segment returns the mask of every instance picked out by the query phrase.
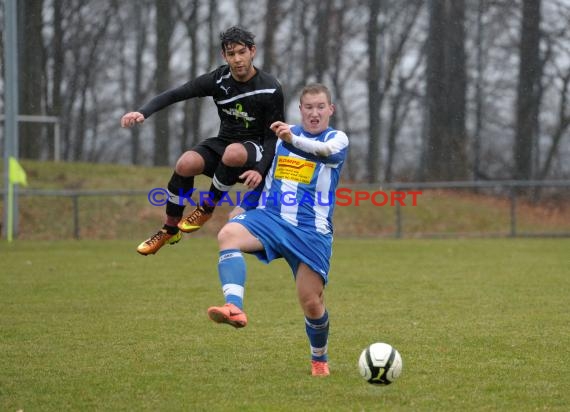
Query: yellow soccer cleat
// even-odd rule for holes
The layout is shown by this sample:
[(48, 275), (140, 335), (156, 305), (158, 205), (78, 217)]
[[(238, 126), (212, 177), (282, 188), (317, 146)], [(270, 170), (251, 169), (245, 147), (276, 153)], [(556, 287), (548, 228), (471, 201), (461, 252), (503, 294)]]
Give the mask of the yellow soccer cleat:
[(193, 212), (183, 219), (178, 223), (178, 227), (182, 232), (187, 233), (191, 233), (196, 231), (200, 229), (212, 216), (213, 212), (207, 212), (202, 206), (198, 206)]

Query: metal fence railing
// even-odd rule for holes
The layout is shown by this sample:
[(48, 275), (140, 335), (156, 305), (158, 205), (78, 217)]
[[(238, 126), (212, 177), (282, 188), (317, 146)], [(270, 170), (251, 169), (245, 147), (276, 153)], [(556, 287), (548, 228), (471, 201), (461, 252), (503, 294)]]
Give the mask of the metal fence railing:
[[(395, 183), (380, 185), (352, 185), (344, 186), (354, 191), (385, 192), (412, 191), (420, 191), (425, 194), (431, 191), (468, 191), (472, 193), (487, 194), (501, 198), (509, 203), (508, 212), (508, 228), (498, 233), (477, 233), (476, 236), (489, 236), (526, 237), (532, 236), (549, 237), (570, 237), (570, 222), (562, 227), (557, 227), (555, 231), (543, 230), (527, 232), (519, 228), (519, 204), (522, 198), (527, 203), (533, 199), (538, 203), (542, 202), (548, 191), (562, 192), (563, 204), (570, 198), (570, 180), (530, 181), (508, 181), (446, 182), (415, 182)], [(149, 194), (149, 190), (74, 190), (20, 189), (16, 192), (20, 198), (31, 198), (38, 200), (48, 197), (60, 199), (68, 199), (71, 204), (71, 208), (72, 236), (77, 239), (81, 238), (82, 226), (86, 223), (81, 221), (83, 203), (79, 199), (86, 198), (111, 198), (136, 197), (146, 199)], [(415, 233), (414, 229), (406, 225), (406, 218), (409, 213), (400, 202), (395, 201), (393, 211), (387, 219), (394, 219), (388, 224), (389, 228), (378, 234), (378, 236), (401, 238), (408, 236), (429, 237), (445, 236), (449, 237), (470, 235), (464, 232), (460, 233), (450, 232), (440, 233), (432, 231), (428, 233)], [(70, 213), (67, 206), (65, 213)]]
[[(505, 180), (501, 181), (471, 181), (443, 182), (399, 183), (387, 184), (384, 188), (397, 191), (404, 190), (440, 190), (444, 189), (455, 190), (459, 189), (482, 190), (488, 190), (492, 189), (508, 196), (510, 202), (509, 215), (510, 226), (509, 237), (526, 237), (533, 236), (556, 237), (570, 237), (570, 227), (566, 230), (554, 232), (541, 232), (529, 233), (519, 232), (517, 228), (517, 211), (518, 199), (523, 196), (533, 198), (536, 202), (540, 198), (540, 194), (537, 189), (541, 191), (548, 188), (570, 189), (570, 180), (527, 181)], [(395, 236), (400, 239), (403, 236), (402, 217), (402, 209), (400, 203), (395, 205), (396, 209), (396, 231)], [(534, 189), (533, 193), (528, 193), (529, 189)]]

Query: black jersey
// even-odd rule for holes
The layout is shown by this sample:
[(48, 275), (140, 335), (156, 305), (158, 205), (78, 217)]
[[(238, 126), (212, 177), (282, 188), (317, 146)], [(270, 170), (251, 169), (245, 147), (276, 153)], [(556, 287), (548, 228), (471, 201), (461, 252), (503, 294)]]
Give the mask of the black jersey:
[(268, 128), (274, 121), (284, 121), (284, 100), (281, 85), (275, 77), (257, 68), (254, 76), (246, 82), (238, 82), (232, 76), (228, 65), (223, 65), (212, 71), (186, 83), (181, 86), (165, 91), (152, 99), (138, 110), (147, 118), (154, 113), (174, 103), (192, 98), (211, 96), (216, 104), (219, 117), (221, 121), (218, 136), (233, 142), (253, 141), (259, 143), (264, 149), (263, 157), (256, 169), (264, 172), (272, 162), (277, 136)]

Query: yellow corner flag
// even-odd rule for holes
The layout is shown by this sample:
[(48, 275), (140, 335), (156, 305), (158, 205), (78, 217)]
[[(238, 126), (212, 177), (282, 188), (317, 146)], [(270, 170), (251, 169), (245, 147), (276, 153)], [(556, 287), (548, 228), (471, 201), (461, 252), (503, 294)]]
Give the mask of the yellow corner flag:
[(13, 237), (14, 221), (14, 184), (19, 184), (27, 186), (27, 178), (26, 173), (15, 157), (9, 156), (9, 167), (8, 169), (9, 177), (7, 205), (7, 218), (6, 227), (7, 239), (9, 243), (12, 242)]
[(9, 159), (9, 182), (12, 184), (20, 184), (27, 187), (27, 177), (26, 173), (22, 167), (19, 163), (14, 157), (10, 156)]

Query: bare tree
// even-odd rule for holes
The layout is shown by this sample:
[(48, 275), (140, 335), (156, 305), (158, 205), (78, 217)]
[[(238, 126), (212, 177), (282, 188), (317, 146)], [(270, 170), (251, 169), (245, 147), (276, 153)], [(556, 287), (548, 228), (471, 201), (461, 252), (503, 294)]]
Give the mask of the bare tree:
[[(89, 39), (90, 48), (86, 48), (78, 42), (75, 49), (77, 53), (76, 57), (79, 71), (78, 78), (76, 107), (77, 115), (76, 121), (73, 129), (73, 141), (71, 153), (71, 158), (75, 160), (92, 160), (87, 150), (86, 141), (88, 134), (92, 140), (96, 137), (96, 132), (98, 124), (97, 112), (90, 111), (90, 106), (92, 107), (94, 102), (98, 70), (105, 61), (103, 50), (105, 44), (104, 39), (113, 18), (112, 8), (106, 7), (99, 8), (100, 17), (97, 24), (90, 27), (86, 24), (89, 29), (85, 31), (85, 37)], [(81, 19), (87, 19), (88, 11), (83, 6)]]
[(411, 109), (412, 103), (420, 94), (415, 91), (419, 88), (420, 79), (418, 74), (422, 65), (425, 55), (425, 50), (422, 49), (417, 58), (409, 73), (404, 75), (400, 74), (397, 81), (397, 90), (391, 94), (390, 105), (389, 109), (390, 113), (388, 122), (386, 163), (385, 167), (384, 178), (385, 182), (392, 182), (394, 179), (394, 165), (398, 149), (397, 140), (403, 125)]
[[(285, 95), (286, 105), (290, 96), (296, 96), (298, 92), (306, 83), (317, 79), (316, 64), (316, 54), (318, 53), (315, 49), (318, 43), (317, 37), (318, 33), (318, 24), (314, 23), (319, 21), (318, 8), (323, 6), (318, 3), (307, 0), (295, 0), (292, 5), (291, 10), (294, 17), (294, 25), (289, 38), (289, 48), (294, 51), (293, 55), (297, 63), (296, 68), (289, 63), (284, 76), (288, 83)], [(319, 41), (326, 41), (326, 38)], [(288, 57), (282, 56), (285, 60)]]
[[(395, 2), (389, 4), (374, 0), (368, 2), (369, 18), (367, 30), (367, 39), (368, 67), (367, 72), (368, 108), (368, 133), (367, 162), (368, 182), (373, 183), (380, 178), (379, 174), (382, 169), (382, 139), (385, 122), (382, 115), (386, 102), (386, 97), (391, 93), (400, 63), (405, 51), (405, 47), (413, 27), (416, 23), (422, 3), (415, 0)], [(392, 113), (391, 136), (392, 142), (388, 146), (388, 150), (393, 151), (395, 138), (399, 128), (399, 123), (395, 121), (399, 107)], [(396, 99), (393, 103), (399, 105), (404, 101)], [(384, 9), (380, 9), (382, 4), (387, 4)]]
[[(217, 126), (207, 118), (211, 109), (202, 98), (185, 102), (183, 111), (157, 113), (149, 127), (126, 130), (127, 139), (116, 139), (118, 117), (126, 109), (135, 109), (151, 96), (213, 68), (219, 59), (218, 33), (227, 25), (241, 22), (258, 35), (260, 66), (276, 75), (283, 83), (287, 105), (296, 116), (293, 102), (304, 83), (317, 80), (330, 84), (338, 108), (334, 120), (353, 140), (347, 167), (350, 179), (397, 180), (400, 172), (419, 166), (428, 179), (463, 179), (472, 171), (474, 178), (506, 178), (516, 175), (540, 178), (567, 176), (570, 170), (562, 157), (568, 149), (568, 42), (570, 7), (566, 0), (533, 1), (457, 0), (332, 0), (324, 3), (307, 0), (267, 0), (263, 4), (209, 0), (141, 0), (135, 5), (114, 0), (32, 0), (19, 3), (21, 16), (37, 22), (35, 28), (24, 32), (29, 62), (21, 78), (27, 89), (36, 91), (28, 100), (36, 113), (60, 116), (63, 156), (66, 160), (94, 160), (167, 164), (169, 148), (185, 150)], [(37, 139), (34, 149), (43, 155), (53, 151), (51, 134), (49, 139)], [(534, 17), (539, 39), (526, 26), (525, 13)], [(467, 136), (473, 136), (470, 157), (474, 165), (467, 164)], [(185, 67), (167, 66), (180, 60)], [(154, 156), (142, 157), (144, 151), (154, 151)], [(540, 16), (533, 12), (540, 3)], [(22, 135), (22, 150), (28, 140)], [(35, 135), (40, 126), (33, 125)]]
[[(335, 47), (331, 47), (330, 66), (330, 74), (334, 103), (337, 109), (334, 116), (331, 120), (331, 124), (335, 127), (345, 131), (348, 136), (352, 136), (352, 124), (350, 110), (352, 102), (345, 97), (346, 88), (346, 84), (350, 84), (353, 80), (353, 76), (359, 63), (351, 59), (348, 54), (350, 48), (350, 44), (347, 40), (354, 38), (358, 33), (358, 26), (354, 23), (356, 16), (360, 17), (360, 10), (356, 10), (356, 13), (351, 13), (356, 7), (351, 0), (339, 1), (339, 5), (332, 10), (330, 29), (331, 43)], [(347, 165), (343, 175), (349, 180), (356, 180), (357, 167), (358, 163), (354, 160), (357, 156), (355, 151), (349, 150)]]
[[(410, 0), (406, 6), (402, 8), (401, 19), (397, 19), (397, 25), (398, 29), (389, 31), (393, 34), (393, 41), (389, 44), (386, 75), (384, 83), (384, 88), (390, 97), (388, 110), (387, 131), (386, 159), (384, 180), (390, 182), (393, 178), (393, 167), (396, 156), (397, 147), (396, 142), (404, 121), (409, 112), (412, 102), (419, 94), (413, 90), (418, 88), (419, 79), (417, 77), (425, 56), (425, 48), (420, 49), (415, 57), (414, 63), (408, 68), (402, 68), (400, 62), (405, 53), (405, 48), (416, 24), (422, 8), (422, 2), (417, 0)], [(396, 83), (396, 87), (391, 86)]]
[(563, 137), (566, 135), (570, 127), (570, 105), (569, 101), (570, 93), (570, 67), (567, 67), (564, 73), (561, 73), (561, 85), (559, 93), (559, 100), (557, 118), (556, 123), (551, 134), (551, 143), (547, 152), (545, 161), (539, 174), (539, 179), (545, 179), (551, 168), (553, 160), (558, 150)]
[[(148, 0), (135, 3), (113, 3), (113, 8), (120, 21), (116, 32), (119, 61), (122, 104), (123, 110), (134, 110), (141, 104), (145, 97), (143, 93), (143, 81), (145, 73), (143, 59), (147, 43), (148, 32), (147, 27), (150, 19), (149, 15), (152, 8)], [(131, 164), (142, 164), (141, 129), (137, 126), (128, 130), (130, 137), (130, 146), (128, 151)]]

